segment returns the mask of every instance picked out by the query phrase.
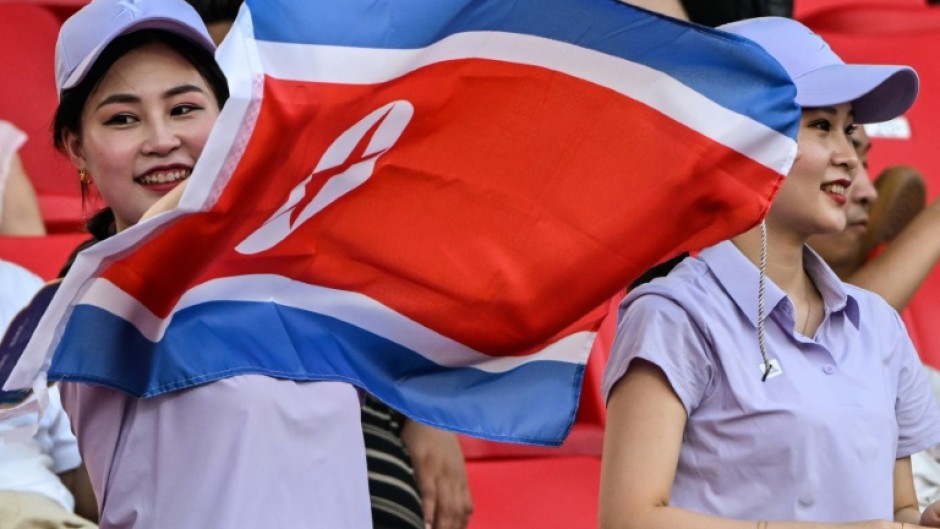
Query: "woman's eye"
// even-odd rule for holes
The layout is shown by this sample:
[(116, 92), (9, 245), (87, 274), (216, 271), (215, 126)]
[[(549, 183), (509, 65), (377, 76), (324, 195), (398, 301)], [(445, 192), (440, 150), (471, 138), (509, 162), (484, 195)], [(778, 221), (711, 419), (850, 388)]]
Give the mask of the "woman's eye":
[(111, 117), (105, 121), (105, 125), (127, 125), (133, 123), (135, 120), (134, 116), (130, 114), (125, 114), (117, 114)]
[(192, 104), (181, 104), (176, 106), (172, 108), (171, 115), (175, 116), (184, 115), (201, 108), (197, 106)]
[(814, 128), (825, 131), (830, 131), (832, 127), (831, 122), (826, 119), (819, 119), (809, 123), (809, 127)]
[(855, 124), (853, 124), (846, 127), (845, 132), (849, 137), (851, 137), (855, 134), (859, 127), (859, 125)]

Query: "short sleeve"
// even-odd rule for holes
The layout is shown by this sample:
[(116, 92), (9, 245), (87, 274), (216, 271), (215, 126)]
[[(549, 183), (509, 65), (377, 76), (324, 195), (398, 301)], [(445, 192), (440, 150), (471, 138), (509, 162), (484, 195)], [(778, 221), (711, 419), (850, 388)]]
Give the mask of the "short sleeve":
[(898, 344), (894, 353), (899, 362), (898, 377), (898, 386), (895, 410), (898, 427), (898, 441), (897, 458), (906, 457), (940, 443), (940, 410), (929, 383), (927, 373), (899, 317), (895, 313), (896, 323), (900, 327)]
[(713, 386), (714, 368), (715, 362), (705, 339), (689, 313), (677, 303), (661, 295), (650, 294), (627, 298), (602, 383), (604, 398), (608, 399), (613, 386), (623, 377), (633, 360), (640, 358), (660, 368), (688, 413), (697, 408)]
[(2, 207), (2, 198), (6, 188), (7, 181), (9, 177), (14, 154), (15, 154), (26, 140), (25, 134), (20, 131), (11, 124), (5, 121), (0, 120), (0, 207)]
[(42, 279), (19, 265), (5, 261), (0, 260), (0, 291), (2, 295), (0, 299), (0, 339), (12, 320), (19, 311), (29, 304), (35, 294), (44, 284)]

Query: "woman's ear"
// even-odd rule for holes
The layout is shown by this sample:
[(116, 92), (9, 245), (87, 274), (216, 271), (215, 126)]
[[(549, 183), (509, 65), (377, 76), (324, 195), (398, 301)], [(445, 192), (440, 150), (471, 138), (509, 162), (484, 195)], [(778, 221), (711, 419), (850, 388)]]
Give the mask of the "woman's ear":
[(63, 143), (66, 153), (76, 169), (86, 169), (86, 162), (80, 136), (74, 132), (67, 130), (63, 132)]

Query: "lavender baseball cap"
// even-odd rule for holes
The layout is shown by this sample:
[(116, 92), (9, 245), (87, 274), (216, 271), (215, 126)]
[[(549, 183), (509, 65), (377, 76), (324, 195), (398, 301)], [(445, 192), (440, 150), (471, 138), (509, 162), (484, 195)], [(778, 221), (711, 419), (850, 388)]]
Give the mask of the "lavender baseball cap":
[(917, 95), (919, 82), (916, 72), (911, 67), (891, 65), (847, 64), (835, 54), (822, 38), (797, 21), (781, 17), (760, 17), (722, 25), (719, 29), (753, 40), (778, 61), (789, 74), (797, 89), (796, 102), (802, 107), (822, 107), (852, 102), (855, 121), (860, 124), (886, 121), (901, 115), (911, 107)]
[(64, 90), (71, 88), (80, 83), (105, 48), (117, 37), (142, 29), (158, 29), (170, 32), (188, 39), (201, 46), (211, 53), (215, 52), (215, 46), (202, 20), (194, 8), (183, 0), (93, 0), (66, 20), (59, 32), (55, 56), (55, 69), (57, 88), (60, 97)]

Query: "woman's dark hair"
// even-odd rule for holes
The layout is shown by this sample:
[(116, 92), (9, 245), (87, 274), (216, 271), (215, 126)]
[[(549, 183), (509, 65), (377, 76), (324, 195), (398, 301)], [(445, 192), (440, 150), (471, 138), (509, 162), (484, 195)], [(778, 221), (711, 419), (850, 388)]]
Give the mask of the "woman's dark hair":
[(649, 282), (654, 279), (666, 276), (683, 260), (690, 255), (687, 251), (666, 261), (656, 265), (642, 274), (629, 286), (628, 291), (632, 290), (641, 285)]
[(81, 82), (74, 87), (63, 91), (53, 120), (53, 138), (55, 146), (61, 151), (65, 152), (64, 135), (66, 131), (81, 133), (81, 119), (85, 103), (106, 73), (117, 60), (129, 52), (148, 44), (157, 43), (165, 44), (185, 58), (200, 74), (208, 84), (220, 108), (224, 105), (229, 96), (227, 81), (213, 55), (208, 50), (177, 34), (162, 30), (147, 29), (123, 35), (113, 40), (104, 50)]
[(197, 12), (206, 24), (210, 24), (220, 22), (232, 22), (236, 17), (243, 0), (186, 0), (189, 4), (193, 6)]

